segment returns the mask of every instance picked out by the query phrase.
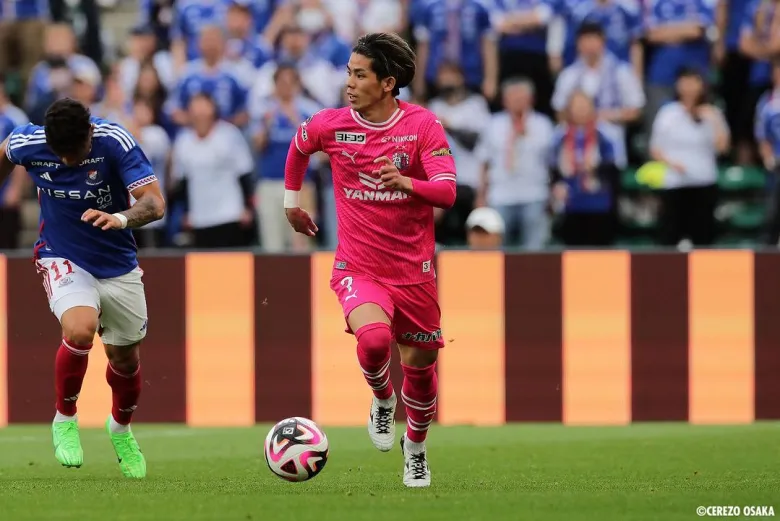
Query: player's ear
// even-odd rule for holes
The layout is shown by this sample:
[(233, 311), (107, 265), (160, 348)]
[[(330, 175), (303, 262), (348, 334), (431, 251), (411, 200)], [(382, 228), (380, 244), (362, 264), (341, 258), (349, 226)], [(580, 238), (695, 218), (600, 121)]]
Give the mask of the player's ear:
[(391, 76), (382, 80), (382, 86), (384, 91), (387, 92), (392, 92), (396, 84), (396, 80), (395, 78)]

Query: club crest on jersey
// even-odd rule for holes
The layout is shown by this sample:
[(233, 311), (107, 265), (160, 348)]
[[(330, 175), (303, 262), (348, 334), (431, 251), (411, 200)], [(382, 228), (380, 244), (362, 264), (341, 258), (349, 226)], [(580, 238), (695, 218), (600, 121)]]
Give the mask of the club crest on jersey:
[(102, 176), (100, 175), (99, 171), (95, 170), (90, 170), (87, 175), (86, 184), (92, 186), (96, 186), (102, 184), (103, 182)]
[(403, 170), (409, 167), (410, 161), (410, 157), (407, 153), (403, 152), (395, 152), (392, 157), (392, 161), (395, 167), (399, 170)]

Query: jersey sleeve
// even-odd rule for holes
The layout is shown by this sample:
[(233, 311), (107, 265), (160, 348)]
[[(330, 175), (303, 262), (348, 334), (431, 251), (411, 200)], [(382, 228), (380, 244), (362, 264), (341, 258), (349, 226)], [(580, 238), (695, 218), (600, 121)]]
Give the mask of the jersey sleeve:
[(427, 126), (422, 138), (420, 151), (421, 157), (421, 162), (429, 181), (456, 181), (456, 171), (455, 164), (451, 149), (441, 122), (431, 113), (430, 118), (430, 122)]
[(35, 126), (31, 124), (15, 127), (7, 137), (5, 153), (8, 159), (14, 164), (24, 166), (26, 163), (27, 152), (35, 148), (33, 145), (46, 143), (42, 128), (36, 130)]
[(327, 118), (330, 111), (327, 109), (323, 109), (305, 120), (299, 127), (293, 139), (296, 147), (300, 152), (306, 155), (311, 155), (323, 149), (322, 139), (327, 121)]
[(131, 134), (119, 124), (100, 124), (97, 131), (112, 142), (112, 148), (119, 175), (129, 192), (146, 185), (155, 182), (157, 178), (153, 170), (151, 163)]

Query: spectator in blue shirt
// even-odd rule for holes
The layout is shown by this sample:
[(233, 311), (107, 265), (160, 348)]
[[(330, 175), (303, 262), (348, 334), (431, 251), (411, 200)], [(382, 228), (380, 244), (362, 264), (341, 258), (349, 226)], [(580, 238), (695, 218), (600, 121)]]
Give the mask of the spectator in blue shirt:
[[(285, 164), (290, 144), (300, 124), (322, 108), (312, 100), (302, 96), (300, 77), (294, 65), (280, 65), (273, 74), (274, 93), (265, 103), (259, 119), (253, 122), (253, 141), (258, 154), (256, 163), (258, 178), (256, 198), (260, 203), (258, 207), (259, 228), (262, 246), (266, 251), (278, 253), (291, 248), (298, 250), (307, 249), (311, 246), (311, 241), (299, 234), (295, 234), (288, 224), (283, 213), (277, 210), (282, 207), (285, 192), (284, 183)], [(312, 180), (313, 164), (309, 167), (304, 185), (305, 196), (313, 200), (315, 192)]]
[(565, 28), (562, 49), (562, 64), (564, 68), (577, 60), (577, 36), (579, 28), (586, 23), (594, 23), (603, 26), (607, 50), (622, 61), (630, 62), (639, 77), (643, 77), (644, 60), (643, 49), (639, 40), (643, 34), (642, 11), (638, 0), (555, 0), (555, 14), (563, 19)]
[(52, 64), (65, 63), (67, 68), (72, 72), (87, 70), (92, 74), (100, 76), (100, 70), (92, 59), (77, 52), (77, 41), (72, 28), (66, 24), (53, 24), (48, 26), (43, 36), (45, 54), (43, 60), (37, 63), (31, 72), (25, 98), (25, 108), (30, 115), (41, 107), (56, 99), (58, 94), (66, 93), (71, 86), (63, 84), (57, 76), (65, 76), (52, 70)]
[(345, 41), (335, 32), (333, 19), (327, 9), (319, 2), (313, 2), (314, 5), (307, 6), (296, 13), (296, 21), (303, 31), (310, 35), (312, 48), (316, 55), (329, 62), (339, 70), (345, 69), (351, 55), (351, 44)]
[(493, 25), (499, 37), (499, 72), (501, 82), (514, 77), (527, 77), (533, 81), (535, 88), (535, 108), (540, 112), (552, 117), (550, 102), (553, 90), (553, 80), (548, 61), (547, 49), (548, 25), (553, 15), (552, 0), (496, 0), (496, 8), (493, 14)]
[(250, 88), (255, 78), (256, 70), (273, 58), (273, 49), (256, 32), (251, 5), (247, 4), (245, 0), (229, 0), (229, 5), (226, 17), (226, 30), (227, 34), (226, 49), (226, 59), (236, 67), (236, 71), (246, 86)]
[(744, 115), (746, 124), (754, 120), (756, 107), (761, 96), (771, 88), (771, 61), (780, 58), (780, 0), (751, 0), (744, 14), (739, 37), (739, 48), (746, 56), (753, 60), (750, 70), (749, 79), (749, 86), (747, 93), (743, 92), (743, 96), (747, 104)]
[(618, 187), (619, 173), (615, 163), (614, 145), (597, 120), (597, 113), (590, 97), (581, 90), (570, 96), (564, 122), (559, 125), (554, 135), (551, 161), (552, 173), (552, 197), (554, 210), (562, 215), (561, 238), (566, 246), (607, 246), (613, 243), (616, 231), (616, 196), (615, 191)]
[(201, 29), (200, 44), (202, 58), (190, 63), (177, 88), (174, 101), (175, 105), (173, 116), (178, 125), (187, 125), (187, 109), (191, 98), (197, 94), (205, 93), (214, 100), (218, 108), (220, 118), (227, 120), (240, 128), (248, 124), (248, 115), (246, 109), (247, 89), (235, 71), (235, 67), (225, 59), (225, 41), (223, 30), (217, 26), (207, 26)]
[(417, 72), (413, 84), (413, 90), (417, 99), (427, 99), (436, 95), (435, 84), (440, 64), (445, 60), (460, 63), (465, 74), (467, 86), (472, 90), (482, 93), (489, 100), (494, 100), (498, 90), (498, 60), (496, 36), (492, 29), (490, 14), (490, 5), (484, 0), (429, 0), (418, 11), (419, 20), (414, 20), (414, 34), (418, 42), (417, 57)]
[(675, 95), (675, 85), (679, 71), (683, 68), (695, 69), (705, 76), (709, 71), (711, 59), (711, 43), (715, 21), (715, 0), (646, 0), (646, 38), (653, 47), (647, 69), (646, 83), (648, 100), (645, 118), (649, 129), (658, 110), (664, 103), (673, 99)]
[(174, 4), (174, 18), (171, 28), (170, 36), (171, 40), (171, 49), (177, 73), (181, 73), (184, 69), (187, 62), (200, 58), (200, 33), (204, 26), (215, 25), (222, 25), (225, 19), (226, 5), (224, 0), (177, 0)]

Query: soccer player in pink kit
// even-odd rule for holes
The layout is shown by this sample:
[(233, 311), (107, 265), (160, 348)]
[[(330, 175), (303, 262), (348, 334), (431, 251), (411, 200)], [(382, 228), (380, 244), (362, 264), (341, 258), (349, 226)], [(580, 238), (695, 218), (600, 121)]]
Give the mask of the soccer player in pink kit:
[(435, 273), (432, 264), (435, 250), (433, 207), (450, 208), (455, 201), (455, 165), (442, 125), (429, 110), (396, 99), (400, 90), (412, 81), (415, 71), (415, 55), (406, 42), (395, 34), (378, 33), (361, 37), (355, 45), (347, 67), (348, 107), (322, 110), (300, 126), (289, 148), (285, 172), (285, 212), (295, 231), (313, 236), (318, 230), (307, 212), (298, 206), (298, 195), (310, 155), (321, 150), (331, 158), (338, 222), (338, 245), (330, 285), (343, 307), (348, 332), (356, 335), (358, 362), (374, 395), (369, 413), (368, 430), (372, 442), (380, 451), (389, 451), (395, 442), (395, 413), (397, 398), (390, 379), (391, 342), (394, 336), (399, 348), (404, 378), (401, 395), (407, 414), (407, 429), (400, 442), (405, 461), (403, 481), (407, 487), (429, 487), (431, 476), (426, 456), (425, 438), (436, 409), (437, 391), (436, 361), (439, 349), (443, 347)]

